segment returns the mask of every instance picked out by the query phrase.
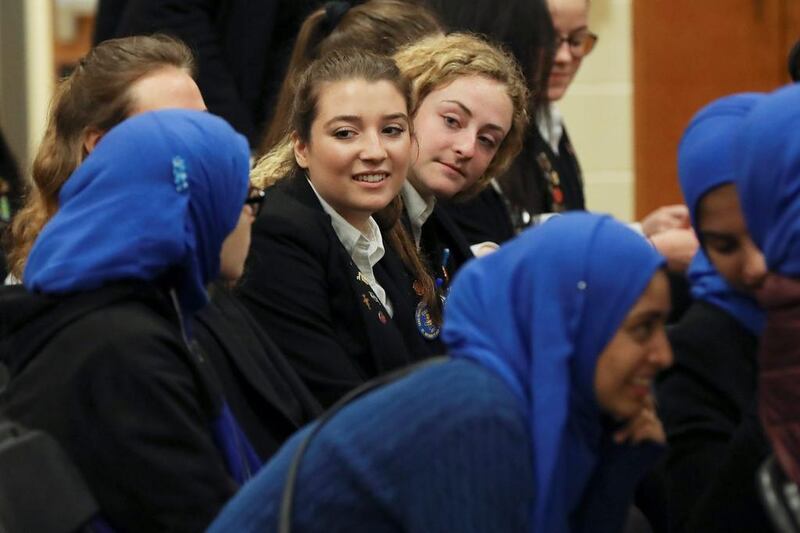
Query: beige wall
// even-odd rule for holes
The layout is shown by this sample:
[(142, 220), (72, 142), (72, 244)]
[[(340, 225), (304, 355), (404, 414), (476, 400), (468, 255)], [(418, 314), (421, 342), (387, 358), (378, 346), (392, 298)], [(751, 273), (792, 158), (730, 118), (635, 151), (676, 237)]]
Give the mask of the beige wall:
[(0, 0), (0, 118), (9, 143), (22, 169), (27, 169), (43, 134), (49, 101), (53, 88), (53, 56), (51, 15), (52, 7), (51, 0)]
[(559, 104), (584, 172), (588, 208), (593, 211), (608, 212), (624, 220), (630, 220), (634, 211), (633, 103), (632, 46), (632, 0), (593, 0), (590, 15), (590, 28), (600, 36), (594, 52), (584, 60), (578, 75), (566, 95)]

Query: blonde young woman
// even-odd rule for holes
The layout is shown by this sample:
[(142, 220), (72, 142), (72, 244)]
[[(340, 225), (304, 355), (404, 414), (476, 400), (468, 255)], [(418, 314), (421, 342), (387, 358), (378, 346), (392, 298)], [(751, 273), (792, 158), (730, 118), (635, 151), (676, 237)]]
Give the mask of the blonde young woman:
[[(436, 279), (437, 290), (443, 294), (452, 275), (473, 254), (464, 236), (437, 201), (472, 196), (487, 186), (492, 178), (503, 173), (521, 149), (523, 134), (528, 122), (527, 106), (528, 92), (520, 67), (509, 54), (477, 36), (456, 33), (445, 36), (432, 36), (402, 49), (394, 56), (400, 69), (412, 84), (412, 114), (418, 150), (402, 192), (404, 206), (403, 223), (412, 236), (417, 249)], [(438, 331), (435, 327), (419, 329), (425, 336), (434, 336)], [(418, 316), (426, 313), (420, 306)]]

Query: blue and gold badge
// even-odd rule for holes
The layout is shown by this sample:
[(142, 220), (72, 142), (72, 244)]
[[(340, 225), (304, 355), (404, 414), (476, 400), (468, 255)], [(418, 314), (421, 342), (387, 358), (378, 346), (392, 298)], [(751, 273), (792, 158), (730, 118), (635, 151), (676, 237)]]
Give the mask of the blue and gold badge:
[(439, 337), (440, 328), (432, 319), (429, 307), (423, 302), (419, 302), (416, 308), (415, 315), (415, 320), (418, 330), (423, 337), (428, 340), (433, 340)]

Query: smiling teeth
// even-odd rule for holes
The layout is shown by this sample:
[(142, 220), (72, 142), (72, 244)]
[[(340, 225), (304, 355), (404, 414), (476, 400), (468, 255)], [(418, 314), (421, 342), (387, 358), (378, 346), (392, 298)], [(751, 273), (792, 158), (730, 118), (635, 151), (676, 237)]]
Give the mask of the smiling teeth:
[(369, 175), (358, 175), (354, 177), (355, 180), (370, 183), (376, 183), (381, 181), (388, 177), (386, 174), (371, 174)]

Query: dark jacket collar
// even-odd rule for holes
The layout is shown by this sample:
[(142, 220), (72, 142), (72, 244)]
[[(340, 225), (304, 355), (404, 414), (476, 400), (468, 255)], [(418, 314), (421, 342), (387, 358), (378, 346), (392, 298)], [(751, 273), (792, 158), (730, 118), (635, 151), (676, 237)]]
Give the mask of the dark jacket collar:
[(274, 190), (289, 195), (303, 205), (307, 207), (324, 213), (324, 210), (316, 194), (310, 184), (304, 173), (298, 172), (277, 182), (274, 186)]
[(73, 322), (91, 312), (122, 300), (132, 299), (146, 301), (160, 313), (179, 324), (179, 318), (166, 292), (153, 283), (134, 281), (127, 281), (111, 284), (96, 290), (64, 295), (54, 295), (36, 294), (28, 292), (23, 285), (3, 286), (0, 291), (0, 357), (9, 367), (20, 368), (48, 342), (52, 336)]

